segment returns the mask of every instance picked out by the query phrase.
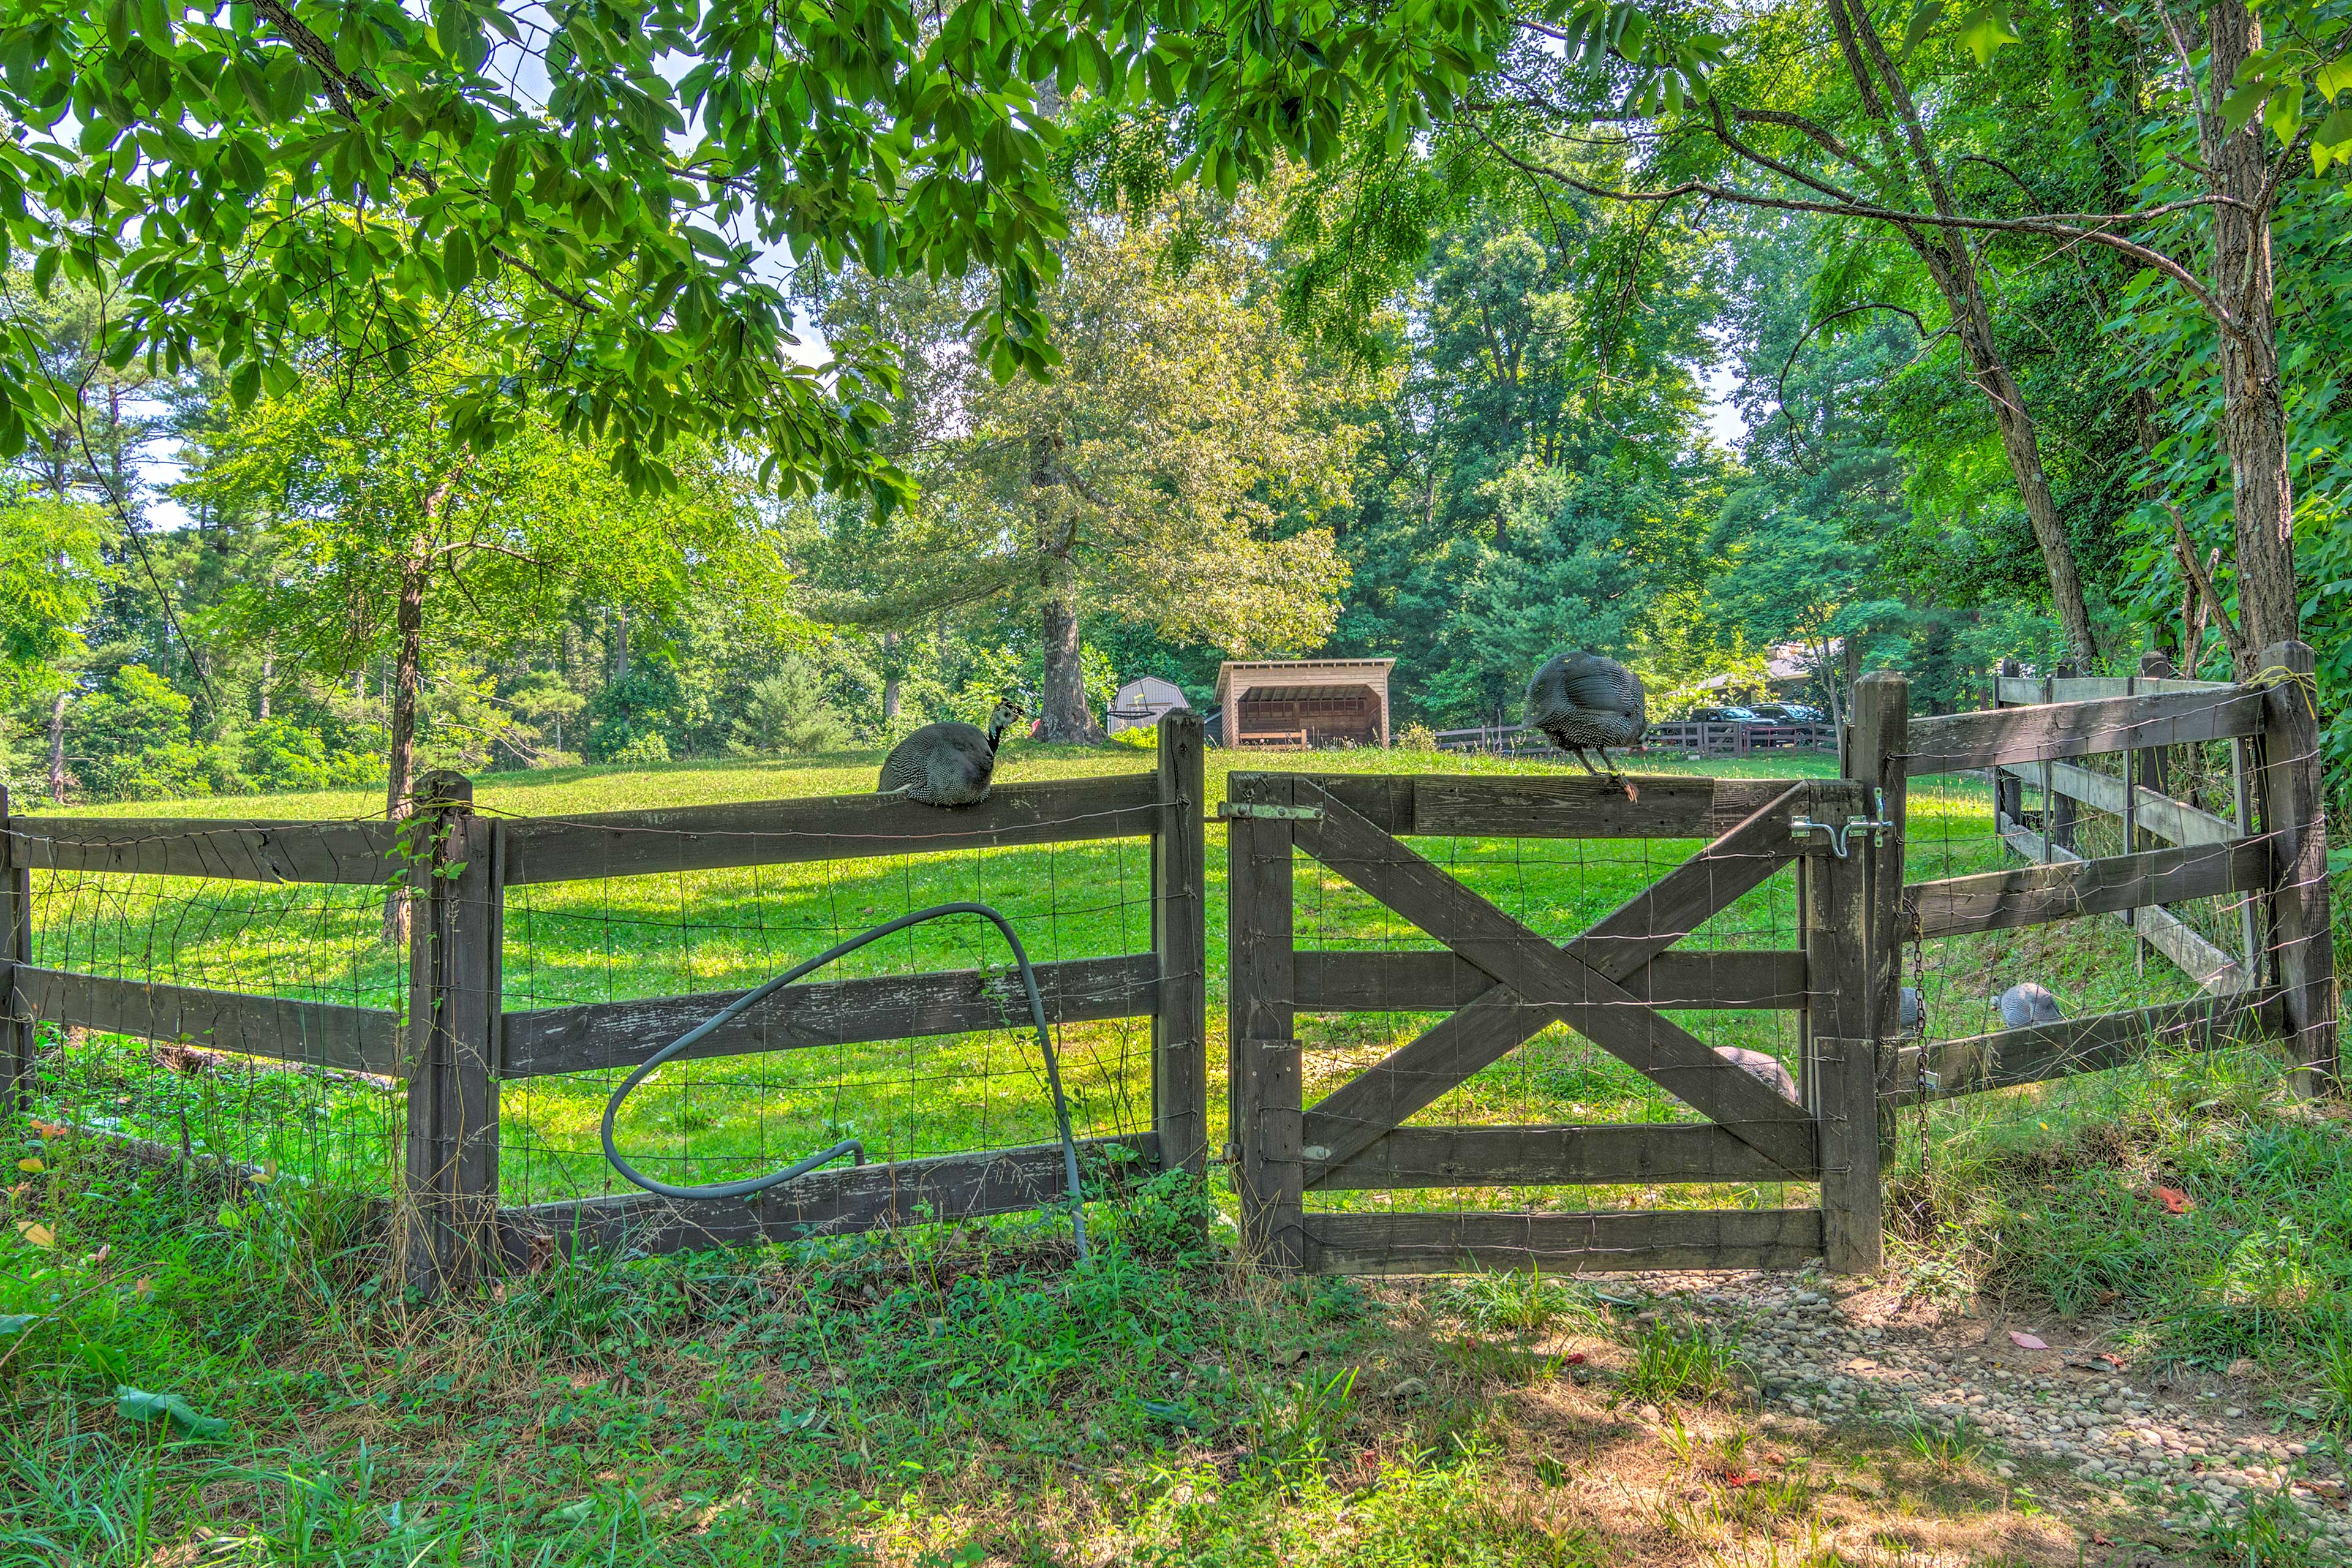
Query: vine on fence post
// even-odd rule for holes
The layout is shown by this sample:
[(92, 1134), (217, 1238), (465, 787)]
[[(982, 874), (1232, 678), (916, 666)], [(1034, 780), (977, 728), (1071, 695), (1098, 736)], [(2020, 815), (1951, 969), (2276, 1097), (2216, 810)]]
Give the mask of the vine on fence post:
[(495, 823), (473, 814), (471, 782), (455, 773), (435, 772), (417, 780), (400, 848), (411, 907), (409, 1006), (404, 1059), (407, 1110), (399, 1250), (404, 1282), (413, 1294), (427, 1297), (463, 1287), (489, 1267), (495, 1252), (498, 1160), (497, 1090), (492, 1070), (499, 1012), (501, 882)]

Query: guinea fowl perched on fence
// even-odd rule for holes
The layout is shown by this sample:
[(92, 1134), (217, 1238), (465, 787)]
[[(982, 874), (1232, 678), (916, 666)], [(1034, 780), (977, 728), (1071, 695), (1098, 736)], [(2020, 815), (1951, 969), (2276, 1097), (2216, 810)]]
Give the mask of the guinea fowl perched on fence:
[(898, 795), (925, 805), (946, 807), (979, 805), (988, 797), (1001, 737), (1013, 723), (1025, 716), (1025, 709), (1013, 697), (1005, 697), (995, 706), (988, 730), (958, 721), (937, 721), (916, 730), (889, 752), (882, 766), (877, 794)]
[(1646, 729), (1645, 692), (1640, 679), (1621, 663), (1599, 655), (1573, 649), (1555, 656), (1538, 671), (1526, 691), (1525, 723), (1542, 731), (1555, 746), (1574, 755), (1590, 774), (1602, 776), (1585, 753), (1598, 751), (1609, 782), (1623, 788), (1630, 800), (1638, 800), (1638, 791), (1610, 764), (1608, 748), (1637, 745)]

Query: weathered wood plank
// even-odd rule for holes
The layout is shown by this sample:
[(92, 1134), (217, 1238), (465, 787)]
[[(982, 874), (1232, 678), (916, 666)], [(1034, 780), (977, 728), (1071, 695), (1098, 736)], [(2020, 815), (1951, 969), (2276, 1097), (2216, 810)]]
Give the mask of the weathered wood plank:
[[(2210, 994), (2230, 994), (2253, 988), (2257, 980), (2236, 957), (2210, 943), (2166, 910), (2152, 906), (2132, 910), (2108, 911), (2110, 918), (2129, 921), (2137, 934)], [(2073, 852), (2047, 846), (2042, 838), (2027, 828), (2011, 825), (2002, 830), (2005, 843), (2028, 860), (2078, 862), (2083, 858)]]
[(2192, 846), (2092, 860), (2074, 860), (1906, 885), (1906, 904), (1914, 913), (1916, 935), (1925, 938), (2025, 926), (2111, 911), (2266, 888), (2271, 879), (2271, 846), (2263, 839), (2222, 846)]
[(413, 825), (430, 826), (430, 872), (410, 906), (410, 1021), (403, 1055), (407, 1084), (400, 1249), (408, 1289), (427, 1296), (467, 1287), (494, 1259), (499, 1146), (499, 1092), (491, 1064), (499, 1031), (503, 916), (499, 823), (473, 814), (471, 783), (459, 774), (436, 772), (416, 781)]
[(894, 797), (867, 795), (646, 810), (560, 818), (517, 819), (507, 826), (505, 858), (509, 885), (891, 855), (895, 856), (1151, 835), (1160, 820), (1155, 774), (1139, 773), (1081, 779), (998, 784), (979, 805), (944, 810)]
[(30, 869), (223, 879), (276, 883), (380, 884), (389, 880), (399, 862), (393, 853), (397, 827), (384, 821), (102, 818), (67, 816), (15, 816), (6, 825), (19, 865)]
[(1161, 817), (1153, 847), (1153, 946), (1159, 962), (1153, 1002), (1153, 1088), (1155, 1125), (1169, 1166), (1202, 1175), (1208, 1156), (1206, 918), (1203, 726), (1199, 714), (1180, 710), (1162, 716), (1158, 726), (1157, 769)]
[[(1292, 1030), (1294, 910), (1294, 822), (1278, 819), (1235, 819), (1228, 828), (1228, 1024), (1231, 1121), (1244, 1253), (1276, 1269), (1296, 1268), (1303, 1251), (1300, 1226), (1303, 1174), (1300, 1159), (1301, 1063)], [(1232, 799), (1273, 806), (1294, 805), (1297, 781), (1283, 775), (1254, 775), (1227, 784)]]
[[(1396, 1128), (1339, 1164), (1321, 1167), (1311, 1189), (1324, 1191), (1452, 1186), (1783, 1182), (1812, 1174), (1781, 1168), (1723, 1128), (1713, 1124), (1594, 1125)], [(1318, 1112), (1309, 1110), (1301, 1120), (1306, 1153), (1315, 1155), (1331, 1127)]]
[[(1412, 780), (1413, 831), (1419, 835), (1513, 837), (1715, 839), (1785, 792), (1794, 781), (1643, 775), (1638, 783), (1639, 800), (1629, 800), (1623, 788), (1579, 773), (1540, 777), (1420, 777)], [(1348, 801), (1346, 789), (1329, 791)]]
[(24, 1110), (29, 1102), (35, 1081), (36, 1045), (31, 1009), (23, 991), (23, 976), (30, 968), (30, 933), (32, 912), (28, 868), (22, 862), (14, 837), (5, 832), (12, 821), (7, 790), (0, 785), (0, 1114)]
[[(2164, 677), (2141, 676), (2137, 677), (2071, 677), (2055, 679), (2051, 684), (2051, 700), (2065, 702), (2162, 693), (2227, 691), (2234, 689), (2232, 683)], [(2037, 704), (2044, 700), (2042, 681), (2037, 678), (2002, 678), (1998, 681), (1996, 700), (2008, 703)]]
[[(2142, 785), (2127, 798), (2122, 780), (2074, 763), (2053, 763), (2047, 766), (2053, 788), (2058, 794), (2115, 816), (2125, 816), (2126, 798), (2135, 800), (2138, 826), (2175, 845), (2222, 844), (2243, 837), (2233, 823)], [(2002, 773), (2038, 781), (2042, 768), (2003, 764)]]
[[(1885, 846), (1853, 842), (1848, 858), (1816, 858), (1804, 869), (1805, 936), (1811, 994), (1806, 1013), (1803, 1093), (1817, 1121), (1825, 1262), (1832, 1273), (1874, 1274), (1883, 1259), (1874, 1037), (1896, 1028), (1895, 963), (1899, 955), (1885, 904), (1900, 898), (1903, 844), (1898, 830)], [(1898, 672), (1880, 671), (1864, 676), (1853, 686), (1853, 740), (1844, 760), (1847, 778), (1872, 792), (1892, 780), (1896, 791), (1882, 819), (1903, 824), (1906, 779), (1900, 762), (1908, 731), (1908, 683)]]
[(2299, 641), (2266, 647), (2258, 658), (2270, 680), (2263, 689), (2265, 721), (2259, 773), (2264, 829), (2274, 842), (2279, 876), (2271, 903), (2271, 938), (2287, 1029), (2294, 1043), (2300, 1088), (2309, 1094), (2335, 1093), (2341, 1089), (2324, 793), (2317, 717), (2314, 649)]
[[(1557, 1017), (1786, 1165), (1811, 1162), (1813, 1152), (1811, 1118), (1660, 1014), (1638, 1002), (1608, 976), (1646, 963), (1705, 917), (1697, 911), (1727, 904), (1780, 864), (1769, 845), (1788, 842), (1788, 805), (1779, 800), (1563, 951), (1518, 922), (1311, 784), (1300, 783), (1301, 800), (1323, 808), (1321, 820), (1291, 824), (1301, 847), (1387, 907), (1431, 932), (1509, 989), (1470, 1004), (1326, 1098), (1321, 1109), (1352, 1131), (1333, 1134), (1331, 1160), (1342, 1160)], [(1801, 785), (1793, 793), (1810, 798), (1816, 786)]]
[[(1017, 973), (968, 970), (866, 977), (790, 986), (736, 1021), (699, 1041), (677, 1060), (1003, 1028), (1028, 1029), (1027, 1000)], [(514, 1012), (504, 1016), (499, 1077), (512, 1079), (633, 1066), (745, 994), (734, 990)], [(1049, 1022), (1063, 1023), (1149, 1016), (1156, 1006), (1160, 986), (1153, 954), (1053, 962), (1034, 965)]]
[(2172, 692), (2080, 702), (2055, 702), (1912, 719), (1907, 728), (1906, 772), (1913, 776), (1990, 768), (2000, 764), (2220, 740), (2255, 732), (2262, 725), (2263, 700), (2259, 690), (2239, 687), (2219, 691)]
[[(1495, 986), (1493, 979), (1468, 960), (1448, 950), (1297, 950), (1294, 957), (1297, 1012), (1392, 1011), (1445, 1012), (1464, 1006)], [(1805, 961), (1802, 952), (1780, 950), (1664, 952), (1619, 982), (1626, 992), (1648, 1006), (1681, 1010), (1795, 1009), (1805, 1005)]]
[(2146, 1009), (2123, 1011), (1930, 1044), (1904, 1049), (1883, 1097), (1896, 1100), (1948, 1099), (2116, 1068), (2161, 1046), (2215, 1043), (2244, 1018), (2273, 1031), (2279, 1011), (2277, 992), (2266, 991), (2194, 999)]
[(1520, 1215), (1499, 1213), (1414, 1214), (1318, 1213), (1308, 1215), (1309, 1268), (1325, 1274), (1402, 1275), (1536, 1267), (1550, 1272), (1591, 1273), (1667, 1269), (1787, 1269), (1822, 1256), (1822, 1214), (1815, 1209), (1615, 1212)]
[(18, 969), (16, 985), (29, 1017), (159, 1042), (189, 1042), (223, 1052), (335, 1069), (396, 1077), (400, 1067), (400, 1017), (394, 1010), (360, 1007), (62, 972), (25, 964)]
[[(1012, 1149), (819, 1171), (750, 1199), (674, 1201), (649, 1194), (627, 1194), (507, 1209), (500, 1214), (501, 1244), (510, 1263), (520, 1267), (536, 1255), (602, 1249), (652, 1255), (850, 1234), (881, 1227), (968, 1219), (1032, 1209), (1064, 1198), (1066, 1189), (1062, 1145), (1056, 1142)], [(1160, 1170), (1157, 1133), (1079, 1140), (1082, 1173), (1090, 1196)]]

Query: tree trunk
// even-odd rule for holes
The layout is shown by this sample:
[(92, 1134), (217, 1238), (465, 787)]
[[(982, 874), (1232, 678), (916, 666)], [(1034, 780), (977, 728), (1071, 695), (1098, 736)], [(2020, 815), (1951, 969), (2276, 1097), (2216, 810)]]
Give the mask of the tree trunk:
[(887, 631), (881, 637), (884, 671), (882, 703), (886, 726), (898, 719), (901, 705), (902, 673), (899, 661), (900, 634), (895, 631)]
[[(2214, 296), (2235, 323), (2219, 333), (2224, 394), (2223, 438), (2231, 458), (2241, 626), (2246, 645), (2253, 650), (2301, 637), (2296, 577), (2293, 553), (2293, 489), (2287, 453), (2276, 332), (2273, 271), (2268, 209), (2261, 206), (2265, 184), (2264, 128), (2258, 116), (2235, 133), (2216, 120), (2204, 126), (2212, 188), (2226, 200), (2213, 208), (2212, 286)], [(2210, 95), (2219, 100), (2261, 37), (2259, 22), (2241, 0), (2211, 0)]]
[(64, 740), (64, 721), (70, 692), (61, 691), (55, 698), (48, 723), (48, 785), (53, 804), (63, 805), (66, 796), (66, 778)]
[(612, 625), (614, 664), (613, 679), (616, 684), (626, 679), (629, 670), (629, 628), (626, 606), (616, 606), (614, 612)]
[[(2001, 441), (2042, 556), (2054, 609), (2070, 647), (2086, 668), (2095, 657), (2095, 645), (2078, 567), (2040, 458), (2038, 436), (2019, 386), (1999, 353), (1975, 262), (1965, 239), (1948, 231), (1929, 232), (1924, 226), (1897, 224), (1899, 234), (1926, 264), (1942, 296), (1978, 388), (1991, 402)], [(1854, 15), (1845, 0), (1832, 0), (1831, 15), (1843, 53), (1867, 112), (1877, 121), (1890, 165), (1907, 161), (1938, 216), (1951, 217), (1958, 211), (1923, 122), (1901, 73), (1866, 11)]]
[(1076, 591), (1065, 564), (1050, 560), (1040, 577), (1047, 592), (1042, 614), (1044, 676), (1041, 703), (1045, 741), (1092, 744), (1104, 737), (1091, 712), (1084, 687)]
[(272, 686), (274, 679), (274, 650), (266, 649), (262, 665), (258, 693), (257, 716), (259, 721), (266, 722), (272, 717)]
[[(387, 819), (397, 823), (409, 814), (417, 702), (421, 673), (422, 607), (427, 564), (423, 559), (413, 559), (402, 565), (396, 616), (397, 651), (390, 696)], [(408, 934), (409, 891), (396, 885), (386, 893), (383, 936), (388, 944), (405, 942)]]

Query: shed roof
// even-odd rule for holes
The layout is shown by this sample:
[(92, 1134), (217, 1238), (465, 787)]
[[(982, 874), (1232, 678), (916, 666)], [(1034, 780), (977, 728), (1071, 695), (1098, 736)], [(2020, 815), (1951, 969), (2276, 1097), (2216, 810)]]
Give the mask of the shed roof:
[(1365, 686), (1379, 693), (1385, 707), (1390, 673), (1396, 660), (1391, 658), (1349, 659), (1226, 661), (1221, 665), (1217, 681), (1217, 700), (1221, 707), (1234, 700), (1236, 693), (1260, 688), (1277, 687), (1286, 689)]

